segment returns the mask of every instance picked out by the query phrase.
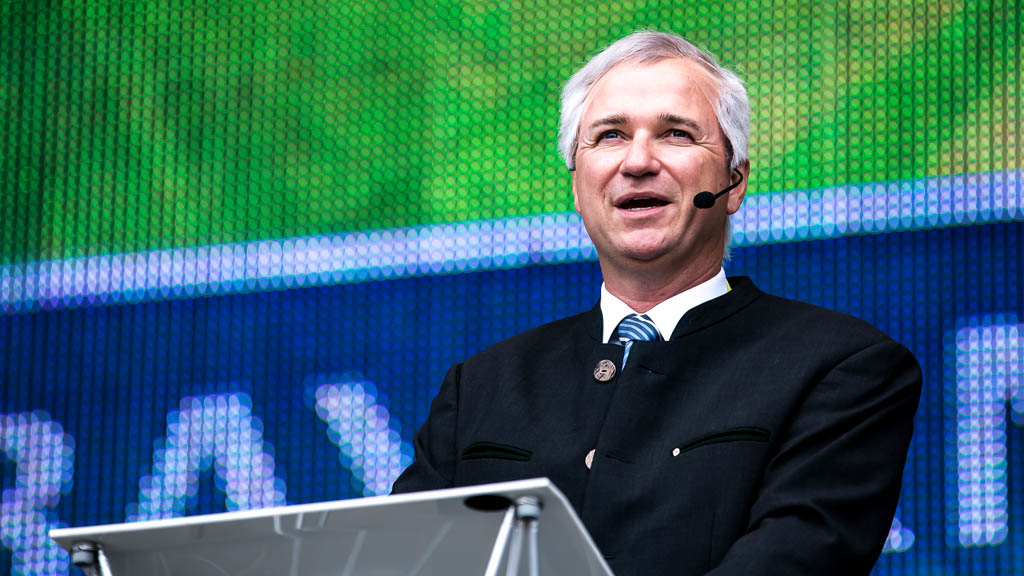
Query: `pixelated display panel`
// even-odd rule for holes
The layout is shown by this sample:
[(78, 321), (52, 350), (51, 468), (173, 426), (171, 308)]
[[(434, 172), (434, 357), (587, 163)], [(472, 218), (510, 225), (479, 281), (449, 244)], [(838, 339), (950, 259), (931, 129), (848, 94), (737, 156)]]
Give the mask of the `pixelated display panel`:
[(363, 487), (362, 496), (387, 495), (401, 472), (412, 462), (413, 450), (410, 443), (403, 441), (398, 430), (392, 428), (388, 409), (377, 402), (373, 382), (344, 382), (340, 383), (325, 383), (315, 390), (317, 415), (327, 423), (331, 442), (338, 446), (341, 462)]
[(189, 500), (195, 499), (199, 484), (199, 472), (215, 466), (217, 483), (226, 496), (225, 510), (232, 511), (285, 505), (286, 483), (274, 475), (274, 457), (266, 452), (261, 431), (262, 423), (251, 415), (251, 400), (245, 394), (220, 394), (200, 397), (187, 397), (181, 401), (180, 408), (168, 413), (167, 436), (157, 442), (154, 452), (153, 473), (142, 477), (139, 483), (139, 503), (128, 506), (127, 521), (138, 521), (185, 516)]
[(630, 30), (645, 27), (682, 32), (740, 71), (749, 84), (753, 105), (751, 193), (757, 194), (1021, 168), (1021, 7), (1017, 1), (936, 3), (921, 0), (824, 2), (740, 1), (720, 6), (700, 0), (602, 5), (543, 2), (339, 2), (326, 0), (78, 1), (58, 2), (0, 2), (0, 263), (569, 211), (568, 175), (555, 151), (559, 87), (587, 56)]
[[(272, 498), (297, 503), (356, 497), (383, 489), (407, 459), (412, 438), (449, 366), (491, 343), (546, 321), (590, 308), (599, 293), (600, 273), (595, 261), (260, 292), (0, 315), (0, 415), (42, 414), (38, 420), (59, 424), (66, 439), (39, 440), (41, 446), (61, 446), (62, 461), (45, 461), (48, 471), (60, 467), (62, 475), (41, 475), (36, 485), (48, 495), (44, 505), (18, 495), (20, 506), (40, 511), (49, 525), (82, 525), (125, 521), (145, 503), (180, 506), (175, 513), (197, 514), (227, 510), (233, 506), (231, 467), (220, 468), (215, 460), (247, 453), (249, 465), (238, 467), (261, 487), (275, 478)], [(909, 346), (922, 364), (925, 380), (896, 523), (876, 574), (909, 576), (924, 573), (995, 575), (1020, 573), (1024, 534), (1024, 458), (1018, 448), (1024, 438), (1014, 394), (1019, 310), (1024, 309), (1023, 222), (746, 247), (738, 249), (729, 273), (751, 275), (764, 290), (859, 315)], [(980, 432), (999, 430), (977, 460), (964, 449), (956, 430), (968, 430), (976, 421)], [(4, 448), (0, 477), (7, 492), (19, 485), (17, 467), (31, 452)], [(960, 530), (978, 534), (967, 513), (984, 522), (1002, 522), (998, 538), (960, 544)], [(29, 543), (5, 539), (0, 563), (16, 562)], [(248, 440), (221, 441), (218, 430), (247, 430)], [(181, 495), (167, 498), (151, 489), (158, 478)], [(195, 460), (171, 458), (185, 443), (197, 449)], [(963, 387), (983, 393), (978, 398), (957, 393)], [(974, 418), (988, 411), (1002, 418)]]
[(956, 414), (955, 429), (957, 462), (955, 480), (948, 483), (949, 489), (955, 494), (956, 508), (950, 510), (949, 517), (958, 520), (948, 526), (951, 542), (965, 546), (997, 545), (1006, 541), (1008, 526), (1007, 510), (1009, 498), (1007, 477), (1007, 422), (1011, 421), (1019, 424), (1024, 422), (1024, 325), (1011, 322), (1012, 316), (1001, 322), (970, 326), (958, 330), (955, 337), (956, 354), (955, 379)]
[(558, 89), (572, 71), (600, 46), (640, 26), (682, 32), (742, 73), (753, 98), (751, 197), (736, 223), (740, 248), (728, 272), (751, 275), (766, 290), (859, 315), (909, 345), (924, 366), (925, 386), (901, 501), (876, 575), (1024, 573), (1024, 458), (1020, 458), (1020, 319), (1022, 312), (1021, 2), (762, 2), (587, 5), (387, 2), (370, 5), (322, 1), (140, 2), (0, 2), (0, 483), (0, 574), (66, 574), (69, 559), (42, 536), (48, 528), (384, 493), (411, 454), (409, 443), (449, 365), (504, 337), (594, 304), (601, 278), (592, 250), (571, 210), (568, 176), (555, 151)]
[(70, 565), (68, 555), (47, 537), (49, 530), (58, 526), (53, 508), (72, 486), (74, 445), (72, 437), (63, 433), (62, 427), (42, 412), (0, 415), (0, 452), (15, 464), (13, 488), (3, 490), (2, 503), (0, 510), (0, 541), (11, 553), (11, 573), (28, 574), (66, 574)]
[[(358, 282), (428, 274), (444, 274), (595, 259), (597, 254), (577, 213), (556, 213), (512, 218), (368, 231), (66, 259), (0, 266), (0, 312), (46, 309), (305, 286)], [(881, 233), (1024, 218), (1024, 171), (1016, 170), (826, 188), (749, 197), (732, 219), (733, 246), (828, 238), (850, 234)]]

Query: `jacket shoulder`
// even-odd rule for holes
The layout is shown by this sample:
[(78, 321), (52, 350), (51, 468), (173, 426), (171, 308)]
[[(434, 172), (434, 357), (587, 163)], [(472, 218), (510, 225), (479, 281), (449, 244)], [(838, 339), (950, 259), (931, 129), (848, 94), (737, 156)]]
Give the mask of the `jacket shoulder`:
[(817, 346), (829, 342), (835, 343), (844, 342), (850, 346), (864, 348), (881, 342), (894, 341), (889, 335), (866, 321), (848, 314), (803, 302), (766, 294), (755, 305), (757, 312), (754, 316), (762, 319), (761, 326), (768, 327), (783, 341), (795, 344), (804, 343)]

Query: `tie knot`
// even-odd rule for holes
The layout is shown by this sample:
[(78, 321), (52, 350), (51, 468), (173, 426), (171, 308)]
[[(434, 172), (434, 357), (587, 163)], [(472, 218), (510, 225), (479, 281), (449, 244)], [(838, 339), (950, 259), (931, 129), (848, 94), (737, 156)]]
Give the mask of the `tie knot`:
[(646, 315), (640, 315), (634, 313), (624, 318), (619, 324), (615, 333), (616, 338), (620, 341), (660, 341), (662, 339), (652, 320)]

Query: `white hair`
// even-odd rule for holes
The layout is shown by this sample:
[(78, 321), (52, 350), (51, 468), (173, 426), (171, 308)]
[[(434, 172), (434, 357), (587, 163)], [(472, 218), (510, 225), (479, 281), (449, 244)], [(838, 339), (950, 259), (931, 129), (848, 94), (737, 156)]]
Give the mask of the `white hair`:
[[(714, 57), (679, 36), (653, 31), (637, 31), (615, 42), (593, 57), (568, 80), (561, 93), (561, 114), (558, 147), (567, 167), (573, 171), (576, 166), (575, 159), (585, 99), (593, 86), (602, 76), (617, 65), (628, 62), (643, 64), (653, 64), (666, 59), (681, 58), (697, 63), (710, 74), (717, 84), (717, 97), (713, 101), (713, 108), (726, 140), (730, 171), (748, 161), (749, 119), (749, 98), (743, 83), (735, 73), (721, 66)], [(728, 260), (731, 235), (731, 219), (726, 223), (724, 257)]]

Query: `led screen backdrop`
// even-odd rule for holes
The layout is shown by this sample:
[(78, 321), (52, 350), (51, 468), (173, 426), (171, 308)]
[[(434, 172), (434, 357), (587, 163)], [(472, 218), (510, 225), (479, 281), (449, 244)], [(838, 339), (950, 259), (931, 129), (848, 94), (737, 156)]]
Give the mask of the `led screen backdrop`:
[(381, 494), (409, 460), (411, 439), (449, 365), (506, 336), (594, 305), (601, 282), (593, 248), (572, 211), (568, 175), (555, 150), (559, 87), (590, 54), (629, 31), (645, 27), (681, 32), (742, 73), (752, 96), (751, 189), (734, 223), (736, 245), (728, 273), (752, 276), (763, 289), (864, 317), (909, 346), (922, 363), (926, 381), (899, 509), (876, 575), (1024, 573), (1024, 340), (1021, 68), (1022, 16), (1019, 2), (677, 2), (566, 6), (562, 3), (249, 1), (197, 2), (154, 1), (0, 1), (0, 478), (0, 570), (37, 575), (76, 572), (45, 537), (47, 529)]

